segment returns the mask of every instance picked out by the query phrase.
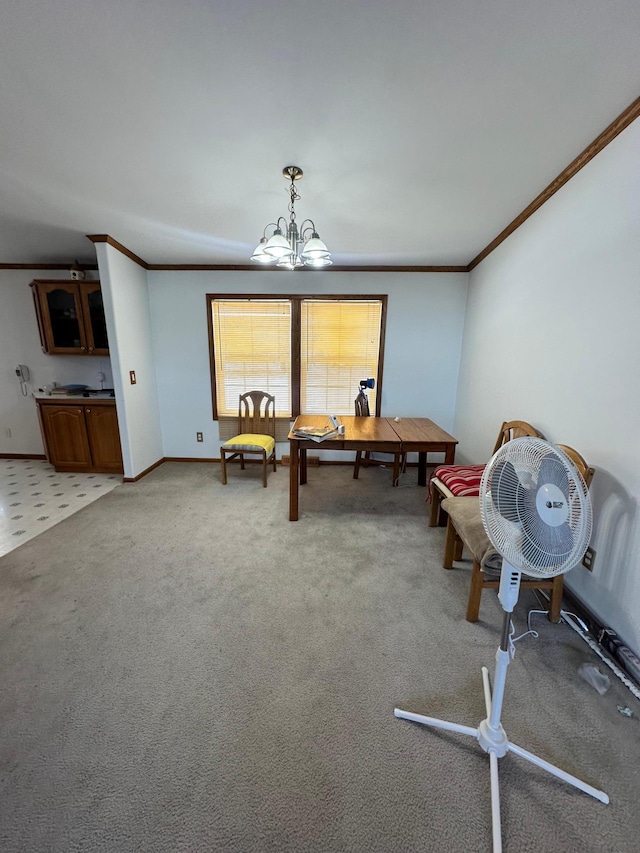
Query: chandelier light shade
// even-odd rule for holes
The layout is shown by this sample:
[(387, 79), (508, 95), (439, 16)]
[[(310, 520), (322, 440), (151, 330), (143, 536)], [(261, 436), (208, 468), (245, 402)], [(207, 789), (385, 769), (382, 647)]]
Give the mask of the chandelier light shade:
[(251, 260), (255, 262), (264, 264), (271, 263), (272, 257), (265, 253), (264, 249), (267, 242), (267, 237), (262, 237), (252, 256), (251, 255)]
[(295, 202), (301, 198), (295, 188), (295, 182), (303, 177), (303, 170), (296, 166), (288, 166), (283, 169), (283, 176), (290, 181), (289, 220), (282, 217), (266, 226), (258, 245), (251, 256), (251, 260), (255, 263), (276, 265), (277, 267), (293, 270), (304, 266), (321, 268), (332, 264), (330, 253), (325, 243), (320, 239), (313, 221), (309, 219), (304, 220), (299, 228), (296, 221)]

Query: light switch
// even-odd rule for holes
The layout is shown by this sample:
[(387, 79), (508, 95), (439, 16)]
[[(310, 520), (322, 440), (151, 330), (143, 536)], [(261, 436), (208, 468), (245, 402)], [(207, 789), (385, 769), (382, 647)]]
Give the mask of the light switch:
[(129, 371), (130, 379), (130, 383), (131, 385), (135, 385), (137, 381), (136, 379), (136, 375), (134, 370)]

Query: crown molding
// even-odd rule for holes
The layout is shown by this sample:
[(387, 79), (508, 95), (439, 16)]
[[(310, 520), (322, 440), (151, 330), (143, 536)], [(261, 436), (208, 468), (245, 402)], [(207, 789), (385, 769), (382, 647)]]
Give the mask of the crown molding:
[(640, 96), (628, 107), (579, 155), (493, 240), (469, 263), (467, 270), (471, 271), (533, 214), (617, 136), (628, 126), (640, 116)]
[[(465, 265), (455, 266), (451, 265), (413, 266), (339, 265), (333, 265), (329, 268), (324, 267), (317, 269), (306, 267), (302, 267), (294, 271), (310, 274), (338, 272), (403, 272), (407, 273), (442, 272), (467, 272), (469, 268)], [(283, 272), (276, 266), (248, 264), (148, 264), (146, 268), (150, 270), (173, 271), (199, 271), (203, 270), (212, 271), (246, 271)]]
[[(71, 264), (69, 263), (64, 264), (58, 263), (0, 263), (0, 270), (62, 270), (69, 271)], [(98, 264), (81, 264), (83, 270), (98, 270)]]
[(119, 251), (144, 269), (149, 269), (149, 265), (142, 259), (130, 250), (110, 236), (105, 234), (100, 234), (98, 235), (86, 235), (94, 244), (99, 243), (106, 243)]

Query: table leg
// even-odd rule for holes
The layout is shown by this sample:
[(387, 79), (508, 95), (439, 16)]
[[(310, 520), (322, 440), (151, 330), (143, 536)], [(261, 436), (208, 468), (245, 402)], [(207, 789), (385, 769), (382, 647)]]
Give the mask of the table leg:
[(299, 445), (297, 441), (290, 441), (290, 498), (289, 521), (298, 521), (299, 480)]
[(427, 451), (420, 451), (418, 454), (418, 486), (427, 486), (426, 475), (426, 471)]
[(446, 448), (445, 455), (445, 464), (453, 464), (455, 460), (455, 452), (456, 448), (455, 444), (448, 444)]
[(307, 450), (304, 448), (300, 448), (300, 479), (299, 481), (301, 485), (307, 483)]

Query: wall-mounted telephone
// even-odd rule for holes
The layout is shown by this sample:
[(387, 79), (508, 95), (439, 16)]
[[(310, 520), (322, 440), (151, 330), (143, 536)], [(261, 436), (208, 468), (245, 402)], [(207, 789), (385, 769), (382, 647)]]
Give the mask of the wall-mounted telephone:
[(15, 372), (19, 379), (21, 390), (23, 396), (27, 396), (28, 392), (27, 383), (29, 382), (30, 376), (29, 368), (25, 365), (19, 365), (16, 367)]

